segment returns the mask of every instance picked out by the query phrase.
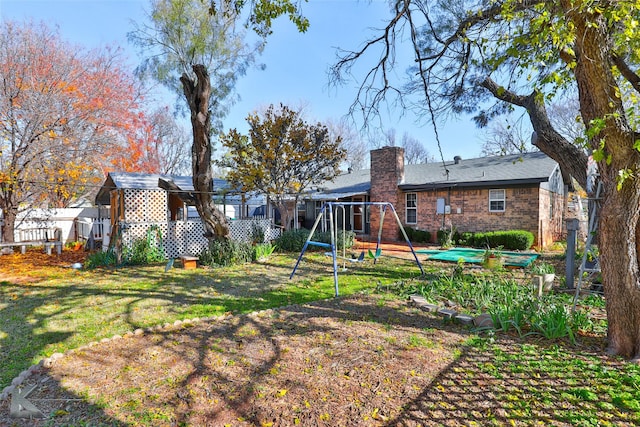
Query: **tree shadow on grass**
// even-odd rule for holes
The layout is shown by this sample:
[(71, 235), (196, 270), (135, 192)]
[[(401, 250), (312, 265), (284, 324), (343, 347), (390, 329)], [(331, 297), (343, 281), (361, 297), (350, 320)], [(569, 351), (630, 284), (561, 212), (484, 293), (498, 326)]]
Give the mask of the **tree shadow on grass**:
[(608, 420), (614, 425), (636, 425), (639, 421), (633, 405), (640, 401), (637, 385), (640, 373), (614, 374), (625, 369), (622, 362), (567, 346), (500, 336), (494, 345), (436, 317), (406, 306), (404, 301), (360, 296), (321, 301), (248, 315), (212, 319), (196, 324), (181, 324), (79, 350), (67, 355), (48, 372), (49, 376), (72, 387), (75, 393), (114, 410), (106, 415), (123, 423), (137, 422), (142, 425), (270, 425), (407, 425), (507, 425), (513, 421), (517, 425), (597, 425), (598, 420)]
[(60, 279), (30, 283), (17, 283), (3, 282), (0, 290), (0, 390), (9, 384), (13, 378), (43, 357), (114, 335), (169, 322), (182, 318), (205, 317), (229, 312), (242, 313), (325, 298), (332, 295), (332, 291), (301, 281), (289, 282), (290, 266), (274, 263), (263, 263), (227, 270), (221, 277), (216, 270), (176, 271), (165, 273), (162, 265), (77, 272), (68, 270)]
[[(103, 401), (118, 413), (117, 419), (127, 422), (134, 420), (144, 425), (180, 424), (189, 425), (291, 425), (314, 425), (329, 415), (337, 425), (359, 425), (348, 420), (364, 421), (379, 408), (382, 413), (397, 410), (394, 405), (406, 387), (423, 384), (429, 379), (417, 374), (429, 358), (432, 364), (446, 366), (463, 340), (463, 335), (450, 331), (445, 333), (456, 338), (439, 347), (441, 321), (418, 312), (388, 307), (383, 304), (372, 305), (372, 299), (362, 297), (333, 300), (225, 319), (212, 319), (196, 325), (183, 324), (82, 349), (65, 357), (51, 369), (50, 376), (73, 386), (75, 391)], [(412, 340), (422, 344), (413, 347)]]
[(53, 380), (45, 374), (45, 370), (41, 369), (34, 372), (24, 383), (24, 387), (36, 386), (26, 399), (43, 414), (44, 418), (16, 418), (11, 416), (10, 411), (12, 397), (0, 401), (0, 425), (15, 427), (36, 427), (41, 426), (54, 427), (61, 426), (123, 427), (129, 425), (109, 416), (101, 405), (88, 403), (85, 396), (68, 391), (61, 387), (58, 382)]

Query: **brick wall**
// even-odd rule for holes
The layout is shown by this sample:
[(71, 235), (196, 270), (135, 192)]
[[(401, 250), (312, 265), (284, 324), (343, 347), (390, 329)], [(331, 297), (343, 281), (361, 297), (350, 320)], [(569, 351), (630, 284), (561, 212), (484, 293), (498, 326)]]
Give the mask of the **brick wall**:
[[(439, 228), (454, 226), (459, 232), (468, 231), (475, 232), (517, 229), (531, 231), (536, 237), (536, 246), (539, 242), (547, 246), (562, 233), (562, 213), (564, 208), (563, 197), (555, 193), (551, 193), (536, 186), (505, 188), (505, 212), (489, 212), (489, 189), (458, 189), (417, 192), (417, 224), (407, 224), (411, 227), (432, 232), (434, 242)], [(443, 198), (450, 207), (450, 214), (436, 214), (437, 198)], [(406, 224), (405, 202), (403, 194), (397, 208), (401, 221)], [(553, 215), (550, 219), (551, 207), (551, 198), (553, 198)]]
[[(398, 185), (404, 182), (404, 150), (400, 147), (384, 147), (370, 152), (371, 166), (371, 179), (370, 202), (388, 202), (393, 204), (397, 210), (400, 203), (404, 203), (404, 197), (402, 192), (398, 190)], [(382, 240), (391, 241), (397, 240), (398, 232), (398, 227), (392, 213), (387, 209), (382, 232)], [(379, 210), (377, 206), (370, 206), (370, 229), (372, 235), (377, 235), (379, 229), (380, 219)]]

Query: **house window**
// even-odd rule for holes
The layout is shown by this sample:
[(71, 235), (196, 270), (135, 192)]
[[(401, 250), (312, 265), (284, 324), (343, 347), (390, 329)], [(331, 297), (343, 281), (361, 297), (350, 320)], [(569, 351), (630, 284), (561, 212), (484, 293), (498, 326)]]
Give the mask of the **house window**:
[(504, 189), (496, 189), (492, 190), (489, 190), (489, 212), (504, 212), (506, 203), (505, 201), (506, 197)]
[(406, 210), (406, 224), (417, 224), (417, 193), (406, 193), (406, 205), (405, 203)]

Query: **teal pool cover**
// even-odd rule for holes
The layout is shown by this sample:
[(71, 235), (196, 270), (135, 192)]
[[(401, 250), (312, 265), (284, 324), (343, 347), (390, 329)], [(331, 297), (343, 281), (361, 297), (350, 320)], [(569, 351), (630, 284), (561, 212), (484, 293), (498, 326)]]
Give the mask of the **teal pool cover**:
[[(462, 258), (465, 263), (482, 263), (485, 250), (481, 249), (465, 248), (454, 248), (447, 250), (432, 250), (424, 249), (415, 251), (416, 253), (428, 255), (427, 260), (433, 260), (455, 262)], [(526, 267), (532, 263), (539, 255), (535, 253), (507, 252), (503, 252), (503, 265), (507, 266)]]

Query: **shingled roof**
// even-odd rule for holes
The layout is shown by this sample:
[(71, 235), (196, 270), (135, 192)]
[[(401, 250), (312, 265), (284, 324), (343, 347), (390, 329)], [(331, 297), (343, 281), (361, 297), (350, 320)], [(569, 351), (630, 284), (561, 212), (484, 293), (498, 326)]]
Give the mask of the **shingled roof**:
[(504, 186), (523, 184), (534, 184), (548, 181), (552, 175), (559, 167), (557, 163), (541, 151), (514, 155), (486, 157), (447, 162), (442, 162), (419, 165), (405, 165), (405, 181), (398, 187), (404, 190), (422, 190), (454, 186), (459, 187), (484, 187), (497, 185)]
[[(110, 191), (116, 189), (160, 190), (159, 179), (171, 181), (184, 192), (194, 191), (192, 180), (191, 176), (181, 176), (154, 174), (119, 172), (110, 172), (96, 196), (95, 201), (96, 205), (110, 205)], [(214, 179), (214, 191), (222, 193), (230, 188), (227, 181), (222, 179)]]
[[(542, 152), (534, 152), (514, 155), (485, 157), (455, 161), (431, 163), (405, 166), (405, 180), (397, 187), (406, 191), (414, 191), (453, 187), (480, 187), (503, 186), (544, 183), (548, 181), (559, 167), (557, 163)], [(316, 193), (311, 194), (312, 200), (328, 200), (368, 194), (370, 187), (370, 176), (372, 171), (368, 169), (339, 175), (333, 180), (320, 187)]]

